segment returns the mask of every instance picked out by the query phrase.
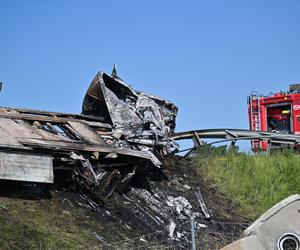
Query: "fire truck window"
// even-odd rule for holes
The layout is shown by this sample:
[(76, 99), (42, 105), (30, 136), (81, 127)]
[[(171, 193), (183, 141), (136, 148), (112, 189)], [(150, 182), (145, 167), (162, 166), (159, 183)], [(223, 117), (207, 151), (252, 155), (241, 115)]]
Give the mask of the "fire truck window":
[(273, 132), (287, 133), (291, 133), (291, 125), (290, 121), (291, 115), (291, 109), (290, 105), (283, 105), (281, 106), (271, 107), (267, 108), (267, 119), (268, 131)]

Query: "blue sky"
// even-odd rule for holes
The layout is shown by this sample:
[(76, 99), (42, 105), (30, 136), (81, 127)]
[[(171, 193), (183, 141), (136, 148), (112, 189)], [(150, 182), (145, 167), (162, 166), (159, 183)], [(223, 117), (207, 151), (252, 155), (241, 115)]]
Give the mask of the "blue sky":
[(288, 89), (289, 84), (300, 82), (300, 1), (233, 1), (229, 0), (219, 1), (132, 1), (91, 1), (62, 0), (42, 1), (6, 1), (0, 0), (0, 80), (4, 84), (0, 99), (0, 106), (22, 107), (66, 112), (79, 113), (85, 92), (95, 74), (100, 70), (110, 73), (114, 63), (117, 63), (119, 75), (137, 89), (167, 98), (179, 107), (177, 130), (230, 127), (231, 128), (248, 128), (246, 97), (252, 89), (265, 93)]

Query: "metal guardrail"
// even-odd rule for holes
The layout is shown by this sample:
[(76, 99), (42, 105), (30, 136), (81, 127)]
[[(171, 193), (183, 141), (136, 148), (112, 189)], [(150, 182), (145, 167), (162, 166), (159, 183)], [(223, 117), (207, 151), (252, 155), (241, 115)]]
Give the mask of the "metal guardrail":
[(192, 139), (196, 137), (203, 139), (222, 139), (214, 143), (221, 142), (229, 141), (246, 140), (253, 140), (255, 139), (268, 141), (274, 143), (290, 144), (292, 145), (300, 143), (300, 135), (291, 134), (277, 133), (261, 131), (256, 131), (241, 129), (228, 129), (223, 128), (219, 129), (212, 129), (194, 130), (175, 133), (168, 137), (177, 141), (182, 140), (188, 139)]
[(185, 149), (178, 152), (183, 152), (188, 151), (185, 155), (185, 157), (189, 155), (196, 149), (205, 144), (200, 139), (221, 139), (208, 143), (210, 145), (214, 144), (227, 142), (231, 142), (230, 148), (234, 147), (237, 141), (246, 140), (251, 140), (266, 141), (270, 146), (266, 149), (269, 153), (272, 144), (282, 144), (294, 146), (300, 144), (300, 135), (279, 133), (261, 131), (257, 131), (241, 129), (227, 129), (223, 128), (219, 129), (212, 129), (194, 130), (175, 133), (168, 137), (176, 141), (184, 140), (188, 139), (192, 139), (195, 147)]

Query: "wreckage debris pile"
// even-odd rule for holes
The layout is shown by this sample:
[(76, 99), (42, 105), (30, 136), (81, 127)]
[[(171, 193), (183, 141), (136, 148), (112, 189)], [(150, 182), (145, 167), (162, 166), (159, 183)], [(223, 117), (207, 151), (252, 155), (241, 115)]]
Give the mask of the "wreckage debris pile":
[(178, 109), (174, 104), (161, 98), (143, 93), (135, 90), (118, 77), (112, 77), (102, 72), (96, 75), (89, 88), (84, 99), (82, 111), (85, 115), (101, 117), (107, 123), (113, 125), (115, 138), (118, 139), (124, 138), (127, 143), (134, 143), (136, 148), (144, 149), (155, 146), (165, 152), (162, 153), (171, 153), (178, 149), (178, 145), (172, 140), (166, 138), (169, 134), (173, 133), (176, 125), (176, 117)]
[[(11, 164), (0, 176), (3, 179), (49, 183), (57, 182), (68, 185), (73, 184), (83, 191), (89, 192), (99, 201), (108, 197), (116, 190), (121, 193), (127, 190), (129, 182), (143, 182), (143, 173), (154, 171), (153, 168), (161, 168), (163, 158), (178, 151), (178, 144), (167, 136), (174, 132), (176, 121), (177, 107), (167, 100), (140, 92), (135, 90), (115, 75), (114, 78), (100, 71), (90, 85), (85, 96), (81, 115), (52, 112), (24, 109), (0, 108), (1, 149), (2, 149), (1, 157), (5, 158), (6, 162), (18, 162), (19, 165)], [(17, 175), (17, 168), (27, 165), (23, 174)]]
[[(17, 176), (14, 171), (0, 174), (0, 178), (32, 182), (53, 183), (53, 178), (58, 189), (72, 190), (84, 194), (79, 200), (78, 204), (83, 204), (82, 199), (93, 210), (98, 211), (97, 217), (106, 220), (115, 220), (123, 222), (133, 230), (146, 234), (157, 232), (167, 232), (167, 238), (181, 247), (186, 247), (190, 242), (189, 223), (192, 215), (201, 221), (205, 219), (206, 223), (198, 222), (196, 228), (206, 228), (209, 220), (224, 219), (218, 211), (222, 205), (213, 197), (209, 200), (210, 193), (198, 178), (191, 161), (180, 160), (173, 156), (178, 150), (178, 144), (169, 136), (174, 132), (176, 124), (177, 107), (172, 103), (164, 99), (135, 90), (116, 75), (110, 76), (100, 71), (91, 83), (84, 98), (81, 115), (50, 112), (22, 109), (0, 108), (0, 127), (2, 142), (2, 155), (7, 158), (10, 163), (13, 159), (21, 164), (35, 165), (35, 168), (26, 167), (24, 175)], [(106, 233), (102, 233), (98, 238), (107, 241)], [(232, 213), (226, 210), (226, 214)]]
[[(201, 179), (198, 174), (192, 160), (176, 158), (172, 157), (169, 161), (168, 168), (162, 168), (162, 171), (148, 174), (144, 176), (147, 185), (143, 186), (132, 184), (128, 190), (124, 193), (115, 192), (99, 206), (94, 204), (90, 201), (86, 202), (80, 202), (88, 209), (96, 211), (99, 220), (119, 222), (124, 225), (130, 228), (132, 234), (131, 238), (136, 238), (146, 234), (147, 242), (143, 243), (148, 244), (154, 241), (184, 249), (191, 244), (191, 216), (195, 217), (195, 229), (199, 234), (199, 241), (204, 240), (206, 245), (212, 244), (215, 246), (217, 241), (222, 246), (238, 238), (240, 234), (248, 224), (246, 220), (234, 212), (235, 210), (232, 204), (207, 186)], [(103, 237), (103, 244), (112, 244), (111, 239), (106, 233), (101, 232), (101, 237)], [(202, 196), (202, 202), (206, 205), (206, 210), (204, 210), (197, 196), (200, 191)], [(128, 239), (114, 239), (114, 241), (127, 241)], [(155, 238), (147, 237), (155, 233)], [(206, 218), (208, 212), (210, 217)], [(119, 230), (116, 227), (112, 230)]]
[[(63, 215), (73, 224), (89, 232), (91, 246), (102, 246), (106, 249), (116, 249), (127, 244), (128, 249), (138, 245), (146, 247), (152, 244), (177, 247), (176, 249), (185, 249), (191, 245), (191, 231), (190, 216), (195, 216), (195, 227), (198, 243), (205, 242), (206, 246), (215, 246), (217, 241), (222, 246), (236, 239), (244, 228), (245, 219), (235, 213), (235, 207), (226, 199), (209, 187), (198, 174), (192, 160), (176, 158), (167, 159), (167, 168), (163, 167), (161, 171), (145, 175), (145, 180), (149, 183), (143, 186), (138, 183), (131, 183), (130, 188), (124, 193), (114, 191), (109, 198), (103, 199), (100, 203), (88, 193), (84, 193), (69, 186), (62, 186), (58, 184), (53, 186), (28, 185), (22, 186), (21, 190), (14, 192), (12, 186), (5, 184), (7, 192), (3, 193), (5, 189), (1, 187), (1, 196), (14, 197), (8, 202), (13, 203), (16, 196), (20, 202), (25, 198), (23, 208), (29, 217), (33, 217), (36, 210), (29, 206), (39, 206), (39, 215), (46, 209), (45, 214), (49, 214), (49, 211), (54, 211), (56, 219), (62, 233), (68, 229), (58, 220)], [(207, 220), (195, 193), (201, 190), (202, 198), (211, 217)], [(0, 209), (1, 215), (9, 214), (14, 218), (14, 211), (5, 211)], [(76, 218), (71, 217), (76, 215)]]

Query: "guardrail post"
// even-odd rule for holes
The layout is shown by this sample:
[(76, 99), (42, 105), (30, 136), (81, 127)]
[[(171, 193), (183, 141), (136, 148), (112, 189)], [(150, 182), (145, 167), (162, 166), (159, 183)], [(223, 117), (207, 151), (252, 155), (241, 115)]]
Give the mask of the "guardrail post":
[(194, 226), (195, 224), (194, 219), (194, 215), (192, 215), (191, 218), (191, 229), (192, 245), (192, 250), (196, 250), (195, 234), (195, 230)]

